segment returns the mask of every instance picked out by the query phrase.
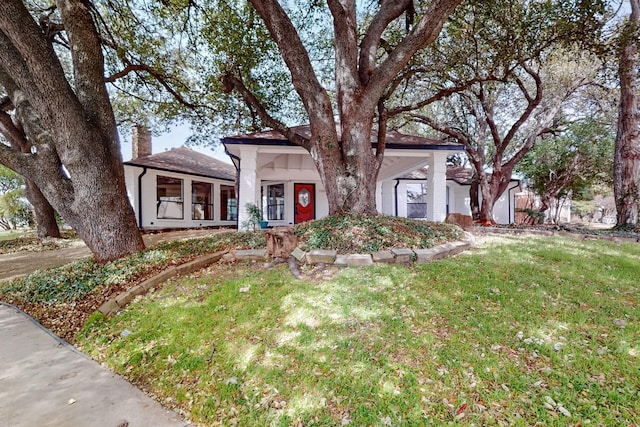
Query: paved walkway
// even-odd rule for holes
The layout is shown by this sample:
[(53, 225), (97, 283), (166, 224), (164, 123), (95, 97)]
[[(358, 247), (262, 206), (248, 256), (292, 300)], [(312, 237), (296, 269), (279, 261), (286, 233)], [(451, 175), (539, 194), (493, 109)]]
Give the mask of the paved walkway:
[[(78, 242), (76, 246), (55, 250), (39, 252), (30, 252), (26, 251), (0, 255), (0, 282), (10, 280), (27, 275), (38, 269), (50, 268), (59, 266), (81, 258), (90, 256), (91, 254), (88, 248), (82, 242)], [(155, 244), (162, 241), (204, 236), (227, 230), (182, 230), (170, 232), (153, 234), (147, 234), (142, 237), (147, 245)]]
[(0, 427), (80, 427), (178, 427), (189, 425), (176, 414), (167, 410), (122, 378), (108, 371), (69, 345), (60, 341), (17, 309), (0, 304)]

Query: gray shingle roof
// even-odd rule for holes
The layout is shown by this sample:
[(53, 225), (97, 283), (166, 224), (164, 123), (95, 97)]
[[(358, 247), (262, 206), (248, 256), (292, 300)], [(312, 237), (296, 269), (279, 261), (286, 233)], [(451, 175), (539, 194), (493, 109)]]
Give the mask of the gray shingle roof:
[[(410, 135), (403, 134), (393, 131), (387, 132), (386, 142), (387, 146), (397, 148), (432, 148), (455, 149), (463, 149), (462, 145), (442, 140), (433, 139)], [(270, 130), (266, 131), (258, 132), (247, 134), (229, 136), (222, 139), (223, 143), (236, 144), (263, 144), (286, 145), (292, 145), (281, 133), (275, 130)], [(305, 138), (310, 138), (311, 132), (309, 124), (290, 128), (297, 134)], [(377, 143), (377, 133), (375, 129), (372, 133), (372, 144)], [(340, 130), (338, 124), (338, 135), (340, 135)]]
[(203, 177), (214, 178), (231, 181), (235, 181), (236, 171), (234, 166), (185, 147), (178, 147), (167, 151), (142, 157), (125, 162), (123, 164), (150, 168), (158, 170), (189, 174)]

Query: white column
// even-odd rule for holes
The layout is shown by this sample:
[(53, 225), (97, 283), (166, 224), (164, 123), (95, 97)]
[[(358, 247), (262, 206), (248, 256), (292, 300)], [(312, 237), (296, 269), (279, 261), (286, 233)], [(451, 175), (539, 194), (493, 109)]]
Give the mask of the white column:
[(381, 183), (381, 205), (382, 206), (378, 205), (378, 210), (386, 215), (395, 216), (395, 186), (398, 181), (392, 180), (388, 180)]
[(242, 226), (249, 219), (246, 208), (246, 204), (255, 204), (260, 208), (259, 193), (259, 186), (257, 180), (257, 152), (255, 148), (254, 150), (242, 150), (240, 154), (241, 160), (240, 167), (238, 209), (238, 230), (248, 230)]
[(445, 220), (446, 214), (446, 165), (447, 151), (442, 151), (434, 150), (432, 157), (429, 163), (428, 174), (427, 207), (427, 219), (432, 221), (441, 222)]
[[(397, 211), (396, 216), (407, 218), (407, 181), (400, 181), (397, 186), (398, 187), (394, 186), (394, 191), (397, 191)], [(394, 204), (394, 212), (395, 210), (395, 202)]]

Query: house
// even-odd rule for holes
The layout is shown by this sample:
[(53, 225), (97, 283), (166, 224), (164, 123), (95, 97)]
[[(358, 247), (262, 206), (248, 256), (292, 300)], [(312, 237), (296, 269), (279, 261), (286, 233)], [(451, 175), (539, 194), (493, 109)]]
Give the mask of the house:
[(146, 230), (176, 228), (189, 228), (236, 225), (238, 212), (235, 192), (236, 172), (234, 166), (185, 147), (175, 148), (161, 153), (151, 154), (151, 137), (150, 132), (136, 125), (133, 132), (133, 159), (124, 163), (125, 179), (129, 198), (135, 212), (139, 228)]
[[(276, 130), (226, 137), (221, 140), (237, 169), (239, 180), (238, 185), (239, 225), (247, 220), (246, 204), (256, 204), (262, 208), (264, 218), (270, 226), (290, 225), (309, 220), (327, 216), (329, 212), (328, 200), (319, 175), (310, 154), (303, 148), (291, 143)], [(462, 145), (449, 142), (389, 132), (387, 136), (384, 160), (379, 172), (376, 195), (377, 210), (383, 214), (421, 218), (434, 221), (444, 221), (447, 213), (447, 157), (464, 150)], [(310, 126), (299, 126), (292, 129), (298, 134), (308, 138), (310, 134)], [(403, 178), (412, 172), (421, 169), (425, 172), (419, 179)], [(372, 141), (372, 150), (376, 142)]]
[[(473, 170), (462, 166), (448, 166), (446, 173), (446, 213), (460, 213), (466, 215), (471, 215), (470, 200), (470, 190), (473, 178)], [(515, 178), (511, 178), (509, 185), (503, 194), (499, 197), (494, 206), (494, 220), (499, 224), (507, 224), (514, 223), (516, 219), (516, 196), (520, 190), (520, 180)], [(417, 188), (418, 185), (425, 185), (428, 179), (428, 170), (423, 167), (399, 178), (399, 189), (400, 194), (404, 194), (403, 185), (409, 188)], [(406, 214), (400, 209), (399, 216), (411, 216)], [(480, 194), (480, 201), (483, 199)]]

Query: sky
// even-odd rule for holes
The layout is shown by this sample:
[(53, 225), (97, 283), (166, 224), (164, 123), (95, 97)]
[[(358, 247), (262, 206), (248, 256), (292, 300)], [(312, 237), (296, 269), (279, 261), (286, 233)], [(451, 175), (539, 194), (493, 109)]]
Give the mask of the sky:
[[(189, 125), (174, 126), (171, 131), (157, 136), (152, 136), (152, 154), (156, 154), (174, 148), (185, 146), (185, 142), (190, 135)], [(231, 164), (231, 160), (224, 152), (224, 147), (220, 144), (214, 148), (193, 146), (189, 148), (217, 159)], [(121, 135), (121, 149), (123, 161), (131, 160), (132, 156), (132, 150), (131, 135), (125, 136)]]

